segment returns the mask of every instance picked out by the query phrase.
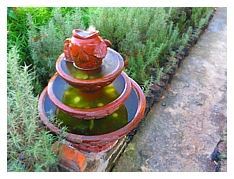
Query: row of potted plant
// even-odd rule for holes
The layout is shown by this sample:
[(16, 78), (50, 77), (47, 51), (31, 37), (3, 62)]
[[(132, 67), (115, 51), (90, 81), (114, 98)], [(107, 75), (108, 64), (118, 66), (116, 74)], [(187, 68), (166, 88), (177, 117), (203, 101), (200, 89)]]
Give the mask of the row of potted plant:
[(201, 28), (197, 27), (193, 28), (193, 33), (189, 36), (189, 40), (187, 42), (184, 46), (184, 48), (180, 50), (176, 49), (174, 49), (170, 55), (169, 54), (166, 61), (163, 65), (158, 71), (154, 68), (151, 69), (152, 75), (157, 79), (150, 82), (146, 96), (146, 103), (147, 103), (145, 112), (145, 116), (144, 118), (135, 129), (130, 132), (128, 136), (129, 140), (130, 141), (133, 137), (138, 129), (142, 123), (153, 105), (154, 104), (158, 102), (162, 99), (163, 91), (172, 80), (174, 75), (176, 74), (176, 70), (180, 67), (181, 62), (185, 57), (189, 55), (190, 50), (197, 42), (203, 32), (208, 26), (209, 23), (213, 16), (211, 13), (208, 19), (208, 20)]

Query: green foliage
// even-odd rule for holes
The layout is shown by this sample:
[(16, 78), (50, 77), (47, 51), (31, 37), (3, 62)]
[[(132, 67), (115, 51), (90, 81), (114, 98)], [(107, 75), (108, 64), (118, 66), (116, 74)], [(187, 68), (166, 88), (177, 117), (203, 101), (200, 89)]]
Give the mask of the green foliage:
[[(178, 50), (178, 52), (182, 51), (189, 39), (190, 35), (198, 36), (199, 31), (194, 32), (194, 28), (202, 28), (208, 20), (209, 16), (212, 12), (212, 8), (206, 7), (151, 7), (144, 8), (138, 7), (101, 7), (97, 8), (93, 7), (87, 7), (73, 8), (75, 7), (47, 8), (40, 7), (34, 8), (30, 7), (26, 8), (8, 8), (8, 34), (9, 44), (17, 44), (20, 48), (20, 55), (26, 64), (32, 64), (33, 69), (37, 72), (34, 82), (35, 90), (37, 94), (47, 85), (48, 81), (55, 71), (55, 63), (57, 58), (63, 51), (64, 42), (67, 37), (71, 37), (72, 30), (76, 28), (85, 29), (92, 24), (100, 31), (100, 36), (113, 42), (112, 48), (129, 59), (129, 65), (126, 71), (128, 75), (142, 85), (150, 76), (150, 70), (152, 67), (157, 69), (161, 67), (166, 61), (168, 54), (171, 54), (173, 48)], [(139, 76), (139, 68), (141, 72)], [(19, 29), (15, 31), (12, 29)]]
[[(118, 44), (123, 41), (127, 31), (126, 31), (123, 33), (124, 30), (128, 29), (130, 24), (128, 23), (126, 23), (120, 22), (124, 18), (124, 14), (127, 13), (128, 9), (129, 8), (121, 8), (113, 7), (109, 8), (101, 7), (102, 8), (98, 8), (90, 14), (90, 24), (94, 25), (100, 32), (100, 34), (102, 37), (107, 39), (111, 41), (113, 45), (112, 48), (115, 48), (113, 49), (118, 50), (119, 46)], [(127, 19), (126, 19), (126, 22), (129, 20)]]
[(13, 19), (16, 19), (16, 16), (12, 7), (7, 7), (7, 16)]
[(88, 7), (83, 7), (77, 8), (71, 7), (61, 7), (59, 8), (59, 12), (60, 12), (62, 16), (73, 16), (74, 12), (75, 14), (78, 8), (79, 9), (80, 13), (80, 18), (82, 21), (85, 27), (85, 29), (89, 27), (90, 23), (90, 13), (94, 13), (96, 10), (96, 8)]
[(156, 74), (157, 74), (155, 82), (157, 83), (155, 84), (160, 84), (161, 79), (164, 73), (163, 72), (163, 68), (157, 68), (157, 70)]
[(170, 65), (167, 65), (163, 70), (165, 74), (166, 72), (166, 74), (170, 72), (172, 68)]
[(21, 61), (20, 62), (21, 65), (24, 65), (25, 62), (28, 65), (33, 64), (30, 55), (28, 44), (27, 29), (28, 29), (27, 20), (27, 14), (31, 14), (33, 17), (33, 21), (35, 25), (35, 29), (42, 25), (46, 24), (49, 19), (51, 18), (51, 14), (53, 13), (53, 8), (33, 7), (8, 7), (7, 10), (7, 15), (8, 13), (7, 20), (7, 28), (8, 32), (7, 39), (8, 51), (10, 50), (10, 46), (13, 45), (17, 45), (20, 49), (19, 53)]
[(140, 50), (136, 51), (138, 52), (136, 57), (132, 56), (130, 56), (129, 61), (129, 66), (128, 70), (125, 71), (126, 73), (131, 75), (132, 78), (136, 81), (140, 82), (140, 84), (143, 84), (145, 80), (147, 80), (148, 77), (146, 71), (144, 70), (145, 66), (145, 62), (144, 61), (143, 56)]
[(227, 159), (227, 154), (225, 153), (220, 153), (222, 154), (218, 155), (218, 159), (221, 161), (222, 160)]
[(143, 85), (142, 88), (145, 95), (146, 97), (150, 92), (151, 91), (150, 88), (153, 84), (154, 80), (154, 77), (153, 76), (149, 76), (151, 77), (147, 80), (145, 80)]
[[(33, 21), (33, 17), (30, 15), (28, 15), (27, 19), (29, 27), (28, 32), (28, 43), (30, 48), (30, 52), (33, 62), (32, 62), (35, 67), (39, 82), (43, 89), (47, 85), (48, 81), (52, 75), (56, 72), (55, 68), (55, 64), (58, 57), (63, 52), (63, 48), (65, 39), (72, 36), (72, 30), (77, 28), (84, 29), (85, 25), (83, 23), (81, 19), (81, 13), (80, 8), (74, 8), (75, 12), (70, 14), (69, 13), (63, 16), (60, 8), (55, 8), (53, 17), (49, 20), (48, 25), (41, 26), (40, 28), (36, 29)], [(37, 92), (38, 93), (42, 92), (40, 88)]]
[[(227, 131), (223, 131), (222, 135), (222, 139), (220, 139), (224, 142), (226, 149), (227, 147)], [(219, 161), (221, 161), (227, 159), (227, 153), (225, 150), (224, 153), (220, 153), (218, 156)]]
[[(98, 8), (97, 10), (98, 16), (96, 13), (90, 14), (91, 18), (91, 24), (95, 26), (101, 32), (101, 36), (111, 41), (113, 44), (112, 48), (121, 53), (129, 57), (129, 69), (126, 71), (128, 75), (141, 84), (150, 77), (150, 68), (155, 66), (158, 70), (166, 61), (167, 55), (171, 53), (173, 47), (178, 47), (180, 52), (187, 43), (192, 32), (192, 25), (197, 24), (203, 24), (208, 20), (198, 21), (198, 22), (194, 20), (202, 17), (197, 15), (201, 12), (205, 13), (207, 18), (210, 14), (206, 13), (210, 8), (200, 8), (193, 10), (190, 8), (138, 8), (134, 7), (128, 8), (122, 8), (116, 7), (114, 8)], [(190, 15), (192, 18), (192, 24), (190, 22)]]
[(25, 63), (28, 65), (32, 64), (31, 68), (32, 68), (36, 71), (36, 75), (34, 81), (34, 92), (38, 95), (47, 84), (49, 78), (55, 71), (55, 62), (57, 58), (63, 51), (63, 46), (64, 42), (67, 37), (71, 37), (71, 33), (74, 28), (79, 28), (83, 29), (85, 25), (83, 24), (89, 22), (86, 13), (88, 8), (78, 8), (73, 8), (69, 7), (65, 8), (39, 7), (19, 7), (15, 8), (8, 8), (8, 17), (7, 21), (8, 35), (7, 37), (8, 51), (9, 52), (11, 46), (16, 45), (19, 47), (20, 65), (24, 65)]
[[(99, 16), (95, 15), (91, 15), (91, 24), (95, 26), (100, 31), (103, 38), (110, 40), (113, 44), (112, 48), (129, 57), (129, 70), (126, 71), (131, 77), (139, 83), (142, 84), (148, 79), (148, 70), (151, 65), (157, 66), (159, 53), (162, 53), (166, 46), (161, 44), (164, 39), (165, 34), (162, 33), (166, 30), (162, 29), (166, 26), (166, 18), (169, 17), (165, 13), (163, 8), (137, 8), (134, 7), (130, 8), (99, 8), (98, 11)], [(159, 37), (160, 32), (162, 35)]]
[(55, 137), (43, 128), (38, 118), (38, 112), (37, 108), (38, 104), (38, 97), (34, 97), (32, 90), (33, 90), (32, 82), (34, 74), (29, 71), (29, 66), (25, 66), (21, 67), (18, 63), (19, 57), (17, 48), (13, 47), (9, 52), (7, 58), (7, 171), (49, 171), (51, 167), (56, 165), (57, 161), (57, 156), (53, 153), (51, 148), (54, 141), (55, 141)]
[[(179, 41), (179, 47), (178, 51), (179, 53), (183, 50), (185, 46), (188, 42), (189, 41), (189, 37), (192, 36), (192, 32), (192, 28), (193, 27), (189, 26), (186, 32), (181, 35), (181, 39), (177, 41)], [(197, 36), (195, 35), (193, 35), (193, 36)]]
[(198, 27), (202, 24), (199, 25), (199, 23), (202, 23), (199, 21), (203, 21), (204, 22), (203, 18), (206, 18), (204, 19), (208, 20), (210, 14), (212, 13), (213, 9), (209, 7), (194, 7), (192, 8), (191, 19), (191, 25), (194, 27)]
[(170, 58), (169, 58), (168, 62), (173, 66), (176, 64), (176, 60), (174, 56), (176, 54), (172, 53)]

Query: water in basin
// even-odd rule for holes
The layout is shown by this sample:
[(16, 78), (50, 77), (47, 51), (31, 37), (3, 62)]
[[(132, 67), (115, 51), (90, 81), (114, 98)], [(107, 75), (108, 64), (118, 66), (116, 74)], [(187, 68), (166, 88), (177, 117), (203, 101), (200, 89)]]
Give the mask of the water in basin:
[(76, 108), (85, 109), (96, 108), (104, 106), (118, 98), (120, 94), (118, 92), (114, 86), (115, 85), (111, 84), (107, 86), (98, 90), (90, 92), (85, 92), (76, 88), (70, 86), (67, 89), (64, 93), (62, 101), (62, 103), (68, 106)]
[(80, 135), (97, 135), (109, 133), (119, 129), (125, 126), (128, 122), (128, 113), (126, 108), (123, 104), (118, 110), (111, 114), (105, 117), (100, 119), (90, 120), (86, 120), (75, 118), (69, 115), (58, 109), (56, 109), (56, 117), (62, 122), (62, 126), (66, 126), (67, 128), (67, 132), (68, 132)]
[(97, 135), (104, 134), (115, 131), (123, 127), (129, 123), (131, 121), (132, 121), (137, 113), (139, 102), (138, 96), (135, 89), (133, 88), (129, 97), (125, 103), (117, 110), (108, 116), (105, 117), (100, 119), (90, 120), (86, 120), (75, 118), (65, 113), (57, 108), (56, 107), (52, 102), (48, 96), (48, 93), (45, 97), (45, 99), (43, 105), (43, 109), (45, 112), (49, 120), (50, 120), (52, 114), (54, 115), (63, 123), (62, 126), (67, 126), (68, 130), (66, 131), (68, 132), (80, 135)]

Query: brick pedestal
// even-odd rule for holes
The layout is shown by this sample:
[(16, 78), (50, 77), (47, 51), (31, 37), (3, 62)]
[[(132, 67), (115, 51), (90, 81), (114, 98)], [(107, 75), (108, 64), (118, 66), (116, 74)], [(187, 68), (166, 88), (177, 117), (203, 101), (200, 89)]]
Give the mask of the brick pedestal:
[(115, 164), (121, 153), (122, 153), (126, 146), (126, 137), (125, 137), (121, 139), (109, 150), (104, 152), (94, 153), (89, 153), (81, 151), (78, 150), (73, 147), (72, 147), (70, 143), (66, 141), (59, 147), (58, 142), (55, 142), (53, 146), (53, 151), (59, 154), (58, 156), (59, 158), (59, 170), (62, 172), (109, 172)]

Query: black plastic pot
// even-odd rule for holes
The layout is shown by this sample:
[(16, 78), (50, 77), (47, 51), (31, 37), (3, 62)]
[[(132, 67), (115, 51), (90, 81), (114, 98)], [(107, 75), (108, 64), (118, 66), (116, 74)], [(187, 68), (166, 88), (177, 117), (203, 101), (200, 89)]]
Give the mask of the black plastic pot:
[(159, 102), (162, 95), (163, 89), (162, 87), (156, 84), (155, 84), (150, 87), (151, 91), (151, 92), (154, 96), (154, 102)]
[(190, 51), (190, 47), (192, 47), (188, 44), (186, 45), (185, 46), (183, 50), (182, 50), (185, 54), (185, 56), (188, 56)]
[(191, 45), (189, 46), (192, 46), (197, 43), (197, 38), (193, 36), (190, 36), (188, 43)]
[(178, 66), (179, 68), (181, 64), (182, 59), (183, 60), (182, 56), (178, 55), (175, 56), (176, 62), (176, 63)]
[(146, 97), (146, 104), (145, 115), (149, 112), (154, 103), (154, 94), (150, 92)]
[(168, 74), (164, 74), (161, 78), (161, 79), (165, 84), (166, 86), (168, 84), (169, 76)]

